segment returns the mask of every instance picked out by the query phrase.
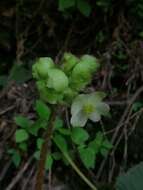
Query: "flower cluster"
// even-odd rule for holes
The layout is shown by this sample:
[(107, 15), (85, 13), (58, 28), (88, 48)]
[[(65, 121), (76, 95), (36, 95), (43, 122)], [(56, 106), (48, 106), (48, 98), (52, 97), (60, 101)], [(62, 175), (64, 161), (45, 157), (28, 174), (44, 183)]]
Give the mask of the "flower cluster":
[(61, 61), (61, 67), (56, 66), (51, 58), (47, 57), (41, 58), (39, 58), (33, 66), (32, 70), (33, 72), (33, 77), (37, 80), (36, 84), (40, 94), (41, 98), (45, 101), (49, 103), (54, 104), (66, 102), (71, 102), (86, 85), (91, 82), (92, 76), (93, 73), (98, 69), (99, 65), (99, 64), (96, 58), (90, 55), (84, 55), (79, 58), (70, 53), (65, 53)]
[(40, 95), (43, 100), (52, 104), (55, 104), (63, 99), (63, 93), (68, 87), (69, 82), (68, 78), (65, 73), (61, 70), (55, 67), (55, 65), (52, 59), (48, 57), (44, 58), (39, 58), (35, 64), (34, 64), (32, 69), (33, 71), (33, 77), (37, 79), (37, 82), (36, 82)]

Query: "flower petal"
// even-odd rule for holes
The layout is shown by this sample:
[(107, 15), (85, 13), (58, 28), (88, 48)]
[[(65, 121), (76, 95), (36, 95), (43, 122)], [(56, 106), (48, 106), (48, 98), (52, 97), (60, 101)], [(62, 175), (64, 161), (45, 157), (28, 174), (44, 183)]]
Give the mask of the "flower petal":
[(101, 118), (100, 114), (98, 112), (94, 112), (89, 115), (89, 119), (93, 121), (94, 122), (98, 122)]
[(81, 94), (82, 95), (78, 95), (74, 100), (71, 107), (71, 114), (74, 115), (72, 114), (77, 114), (83, 107), (84, 103), (85, 95)]
[(98, 92), (94, 92), (92, 93), (87, 95), (87, 101), (92, 104), (92, 105), (102, 101), (102, 99), (106, 96), (104, 92), (102, 92), (96, 91)]
[(85, 126), (86, 122), (87, 122), (87, 118), (85, 114), (81, 111), (76, 114), (73, 114), (71, 118), (71, 122), (72, 126), (78, 127), (82, 127)]
[(107, 116), (109, 115), (110, 108), (109, 105), (103, 102), (100, 102), (102, 103), (98, 103), (96, 106), (96, 109), (98, 113), (102, 115)]

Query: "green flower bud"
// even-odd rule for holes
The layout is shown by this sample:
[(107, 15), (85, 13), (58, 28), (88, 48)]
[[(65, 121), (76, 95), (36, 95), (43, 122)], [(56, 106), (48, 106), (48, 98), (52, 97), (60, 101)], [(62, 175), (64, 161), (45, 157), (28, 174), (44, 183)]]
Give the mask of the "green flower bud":
[(81, 61), (75, 66), (73, 70), (72, 75), (73, 78), (77, 78), (77, 79), (82, 77), (84, 79), (89, 79), (91, 75), (91, 74), (95, 72), (99, 66), (99, 63), (98, 63), (96, 58), (92, 56), (88, 55), (85, 55), (81, 57)]
[(39, 79), (46, 79), (48, 76), (48, 72), (50, 68), (54, 68), (54, 64), (53, 60), (49, 57), (41, 57), (43, 58), (39, 58), (33, 66), (32, 68), (33, 76), (34, 78)]
[(64, 91), (68, 86), (68, 78), (65, 74), (64, 72), (59, 69), (51, 69), (48, 71), (48, 75), (49, 77), (47, 82), (47, 86), (50, 88), (53, 88), (55, 91), (60, 92)]
[(89, 82), (90, 84), (90, 82), (92, 78), (92, 74), (96, 71), (99, 66), (99, 63), (98, 63), (96, 58), (92, 56), (88, 55), (83, 55), (85, 56), (82, 56), (80, 61), (74, 68), (72, 72), (70, 82), (71, 80), (71, 87), (79, 91), (85, 87)]
[(78, 80), (76, 79), (72, 79), (70, 82), (70, 87), (76, 91), (78, 92), (84, 89), (86, 85), (90, 83), (91, 79), (86, 80), (88, 79), (84, 79), (80, 78), (82, 79), (79, 78)]
[(74, 55), (70, 53), (64, 53), (63, 59), (62, 63), (63, 61), (63, 69), (65, 73), (69, 74), (77, 63), (79, 62), (79, 59)]
[(76, 97), (78, 93), (74, 90), (70, 89), (72, 88), (67, 88), (64, 92), (64, 98), (67, 102), (71, 102), (73, 99), (74, 97), (75, 99), (75, 95)]
[(62, 101), (63, 97), (63, 94), (60, 94), (55, 91), (56, 90), (50, 89), (46, 86), (46, 82), (41, 80), (42, 81), (38, 81), (36, 84), (40, 94), (41, 99), (46, 102), (53, 104), (55, 104), (61, 101)]
[(92, 70), (94, 72), (98, 69), (100, 65), (96, 57), (86, 54), (81, 57), (81, 61), (83, 61), (87, 63), (85, 64), (89, 64), (89, 69), (92, 73)]

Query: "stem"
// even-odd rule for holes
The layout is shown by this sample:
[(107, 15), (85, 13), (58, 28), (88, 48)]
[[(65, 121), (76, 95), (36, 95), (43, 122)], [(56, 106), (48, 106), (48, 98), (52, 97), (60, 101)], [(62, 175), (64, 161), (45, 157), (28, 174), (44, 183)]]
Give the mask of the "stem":
[[(50, 147), (49, 146), (51, 142), (51, 138), (53, 130), (54, 123), (56, 115), (56, 107), (52, 112), (52, 114), (49, 122), (48, 127), (45, 133), (44, 138), (44, 142), (41, 149), (40, 155), (40, 159), (39, 161), (37, 173), (36, 180), (35, 190), (42, 190), (44, 180), (45, 164), (48, 152), (50, 151)], [(68, 153), (65, 152), (56, 144), (60, 149), (63, 154), (72, 167), (85, 183), (93, 190), (97, 190), (97, 189), (93, 183), (88, 179), (87, 178), (80, 170), (77, 166), (72, 160), (68, 154)]]
[(45, 168), (45, 164), (47, 156), (48, 152), (49, 154), (50, 148), (51, 139), (54, 123), (56, 115), (56, 109), (54, 110), (52, 110), (52, 112), (49, 123), (48, 124), (47, 130), (45, 131), (44, 138), (44, 142), (42, 146), (40, 154), (40, 158), (37, 171), (36, 181), (35, 190), (42, 190), (44, 179)]
[(67, 153), (63, 153), (65, 157), (68, 161), (72, 167), (81, 178), (92, 190), (97, 190), (97, 189), (94, 184), (90, 181), (89, 182), (89, 178), (88, 180), (87, 178), (80, 170), (77, 166), (72, 160), (68, 154)]
[(70, 164), (72, 167), (81, 178), (92, 190), (98, 190), (92, 182), (83, 174), (77, 166), (72, 160), (68, 154), (68, 153), (62, 150), (58, 144), (56, 144), (59, 149), (60, 149), (64, 156)]

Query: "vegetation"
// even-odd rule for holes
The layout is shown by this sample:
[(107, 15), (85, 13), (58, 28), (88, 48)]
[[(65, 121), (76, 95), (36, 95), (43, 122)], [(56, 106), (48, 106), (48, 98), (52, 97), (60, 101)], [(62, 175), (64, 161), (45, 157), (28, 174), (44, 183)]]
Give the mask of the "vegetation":
[(0, 100), (1, 104), (0, 111), (0, 163), (1, 167), (0, 178), (0, 189), (5, 190), (20, 189), (20, 190), (65, 189), (81, 190), (85, 189), (102, 190), (139, 190), (143, 189), (143, 169), (141, 161), (143, 160), (143, 131), (142, 127), (143, 121), (143, 32), (143, 0), (133, 0), (118, 1), (110, 0), (60, 0), (52, 1), (26, 0), (16, 1), (16, 7), (10, 0), (1, 2), (0, 43)]

